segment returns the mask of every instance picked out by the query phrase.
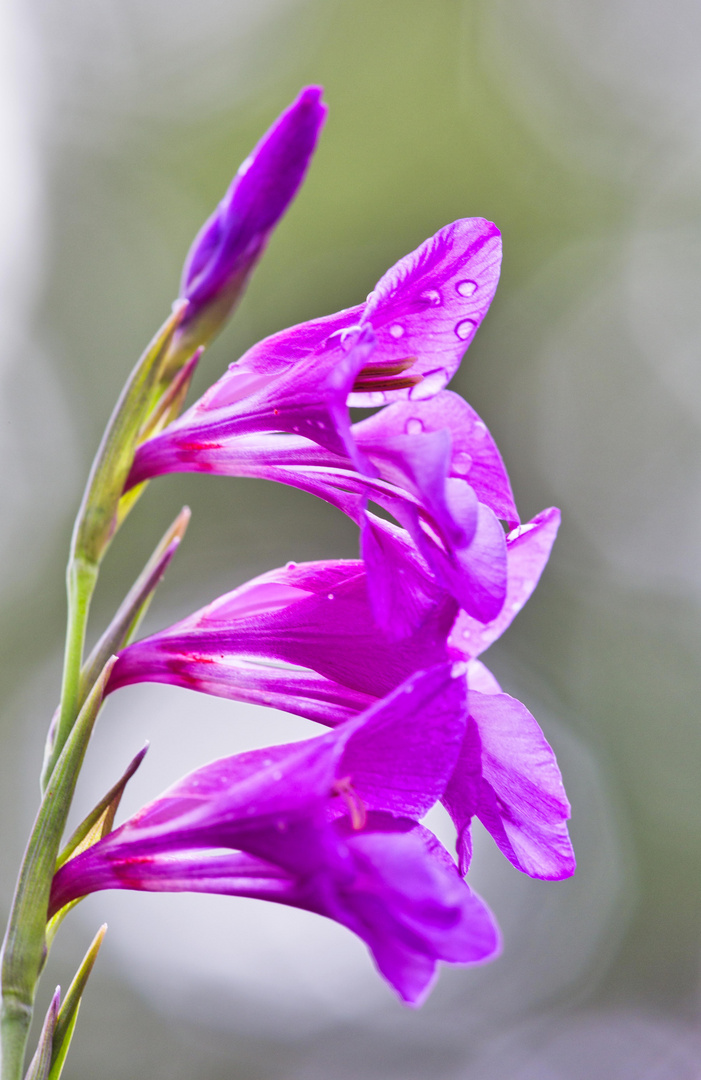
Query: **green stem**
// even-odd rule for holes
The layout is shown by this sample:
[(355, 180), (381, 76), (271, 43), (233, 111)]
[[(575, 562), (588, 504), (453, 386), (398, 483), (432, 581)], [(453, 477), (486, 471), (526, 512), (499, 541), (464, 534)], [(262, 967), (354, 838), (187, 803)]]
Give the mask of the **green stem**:
[(2, 1080), (21, 1080), (24, 1056), (38, 978), (44, 958), (47, 914), (50, 890), (61, 840), (78, 776), (113, 663), (113, 657), (98, 679), (72, 729), (53, 771), (29, 840), (18, 879), (10, 917), (2, 951), (2, 1005), (0, 1030), (2, 1035)]
[(67, 572), (68, 615), (60, 709), (57, 725), (51, 736), (51, 744), (48, 748), (42, 776), (42, 792), (45, 790), (56, 762), (72, 729), (79, 709), (80, 677), (89, 609), (98, 574), (98, 566), (85, 560), (73, 558), (69, 564)]
[(0, 1015), (0, 1052), (1, 1080), (18, 1080), (22, 1077), (26, 1047), (32, 1016), (32, 1005), (28, 1005), (12, 995), (6, 993), (3, 997)]

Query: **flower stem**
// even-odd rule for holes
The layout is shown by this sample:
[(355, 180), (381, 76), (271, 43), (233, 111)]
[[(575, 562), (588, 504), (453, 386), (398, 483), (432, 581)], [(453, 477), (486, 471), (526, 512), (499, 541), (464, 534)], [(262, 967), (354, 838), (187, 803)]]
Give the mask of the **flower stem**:
[(45, 936), (50, 890), (60, 844), (77, 779), (115, 658), (111, 658), (96, 682), (71, 730), (50, 777), (27, 847), (18, 879), (3, 947), (1, 972), (2, 988), (1, 1034), (2, 1038), (2, 1065), (1, 1080), (21, 1080), (24, 1056), (38, 978), (45, 958), (46, 944)]
[(79, 558), (73, 558), (69, 563), (67, 574), (68, 616), (60, 710), (57, 726), (50, 735), (51, 745), (47, 747), (46, 759), (42, 775), (42, 792), (46, 790), (53, 769), (74, 724), (79, 707), (79, 696), (80, 676), (89, 608), (98, 575), (98, 565)]

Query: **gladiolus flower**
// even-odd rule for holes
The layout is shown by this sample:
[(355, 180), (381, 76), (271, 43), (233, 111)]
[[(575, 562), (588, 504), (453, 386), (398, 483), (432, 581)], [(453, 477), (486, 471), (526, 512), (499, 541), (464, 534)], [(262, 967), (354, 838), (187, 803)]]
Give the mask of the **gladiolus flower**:
[(498, 949), (498, 934), (490, 912), (462, 881), (452, 860), (432, 834), (418, 824), (444, 789), (455, 764), (465, 730), (465, 680), (452, 664), (443, 664), (410, 679), (358, 717), (327, 734), (305, 742), (253, 751), (212, 763), (190, 774), (112, 833), (65, 864), (54, 878), (50, 913), (91, 891), (110, 888), (162, 891), (201, 891), (267, 899), (321, 913), (350, 928), (366, 942), (382, 974), (406, 1002), (415, 1005), (425, 1000), (435, 977), (437, 962), (478, 963), (492, 958)]
[[(364, 306), (275, 335), (251, 349), (185, 415), (139, 447), (126, 488), (169, 471), (202, 471), (227, 475), (263, 477), (302, 488), (338, 506), (362, 528), (361, 551), (375, 580), (372, 597), (382, 598), (383, 551), (365, 510), (368, 499), (388, 510), (409, 533), (440, 582), (471, 615), (486, 622), (496, 617), (502, 606), (506, 587), (506, 551), (499, 517), (514, 525), (519, 522), (506, 470), (485, 424), (458, 395), (438, 392), (456, 368), (493, 296), (498, 278), (500, 247), (498, 230), (483, 219), (465, 219), (446, 227), (388, 271)], [(373, 404), (409, 396), (359, 424), (351, 424), (347, 404)], [(375, 599), (375, 615), (386, 628), (392, 624), (392, 615)]]
[(372, 619), (368, 577), (361, 562), (345, 561), (290, 565), (264, 575), (230, 593), (164, 631), (132, 644), (120, 654), (107, 689), (142, 681), (166, 682), (207, 693), (282, 708), (330, 726), (340, 724), (383, 696), (420, 669), (456, 658), (467, 661), (467, 728), (460, 756), (443, 797), (458, 830), (458, 854), (465, 873), (470, 861), (470, 822), (479, 817), (502, 851), (517, 868), (533, 877), (560, 878), (572, 875), (575, 864), (566, 824), (570, 811), (555, 756), (527, 707), (505, 693), (478, 657), (504, 631), (532, 593), (550, 554), (559, 523), (559, 512), (551, 508), (508, 535), (506, 542), (508, 570), (507, 600), (498, 618), (485, 625), (458, 610), (455, 600), (435, 585), (421, 560), (403, 545), (393, 547), (394, 574), (404, 577), (404, 593), (412, 598), (417, 629), (400, 640), (392, 640)]

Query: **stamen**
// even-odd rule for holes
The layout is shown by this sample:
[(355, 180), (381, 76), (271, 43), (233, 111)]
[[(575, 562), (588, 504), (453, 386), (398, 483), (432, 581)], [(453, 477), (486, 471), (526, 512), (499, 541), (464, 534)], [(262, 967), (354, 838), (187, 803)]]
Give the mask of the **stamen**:
[(341, 796), (349, 812), (352, 827), (355, 832), (361, 830), (365, 827), (367, 820), (367, 808), (352, 786), (351, 777), (349, 776), (335, 780), (332, 789), (332, 796)]
[(353, 385), (353, 391), (377, 391), (409, 388), (414, 386), (421, 381), (422, 375), (402, 375), (416, 363), (417, 357), (407, 357), (395, 361), (380, 363), (369, 362), (359, 373)]

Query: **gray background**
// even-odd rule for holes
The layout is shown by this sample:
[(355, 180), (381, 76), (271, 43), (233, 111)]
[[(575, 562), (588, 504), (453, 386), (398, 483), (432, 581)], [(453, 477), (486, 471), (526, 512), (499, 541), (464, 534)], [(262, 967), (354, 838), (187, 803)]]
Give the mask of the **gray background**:
[[(2, 689), (0, 803), (3, 849), (0, 907), (5, 906), (36, 803), (38, 759), (58, 689), (64, 605), (62, 575), (71, 521), (97, 440), (125, 375), (170, 306), (189, 241), (264, 128), (306, 82), (324, 82), (331, 115), (305, 189), (280, 227), (234, 323), (206, 357), (195, 388), (200, 391), (251, 343), (285, 325), (359, 302), (389, 265), (449, 220), (470, 214), (492, 218), (503, 230), (505, 258), (500, 291), (453, 384), (480, 411), (501, 445), (524, 518), (553, 503), (563, 508), (563, 530), (538, 593), (488, 659), (508, 689), (527, 701), (558, 751), (573, 805), (578, 877), (561, 885), (526, 881), (480, 836), (471, 880), (498, 913), (505, 935), (504, 956), (486, 969), (448, 971), (421, 1012), (403, 1010), (376, 976), (362, 946), (343, 930), (310, 916), (231, 899), (100, 894), (81, 905), (63, 927), (45, 983), (65, 985), (102, 919), (111, 925), (82, 1013), (66, 1077), (153, 1078), (483, 1080), (682, 1080), (700, 1076), (699, 995), (700, 731), (699, 727), (701, 323), (701, 8), (691, 0), (226, 0), (6, 0), (0, 11), (0, 507)], [(92, 633), (97, 633), (182, 502), (193, 507), (193, 525), (149, 618), (161, 626), (254, 574), (289, 560), (355, 554), (355, 531), (339, 514), (297, 492), (244, 480), (173, 476), (153, 483), (109, 555), (96, 599)], [(153, 746), (124, 803), (132, 810), (184, 772), (222, 753), (311, 733), (303, 722), (170, 689), (131, 688), (106, 708), (77, 798), (82, 812), (104, 791), (147, 736)]]

